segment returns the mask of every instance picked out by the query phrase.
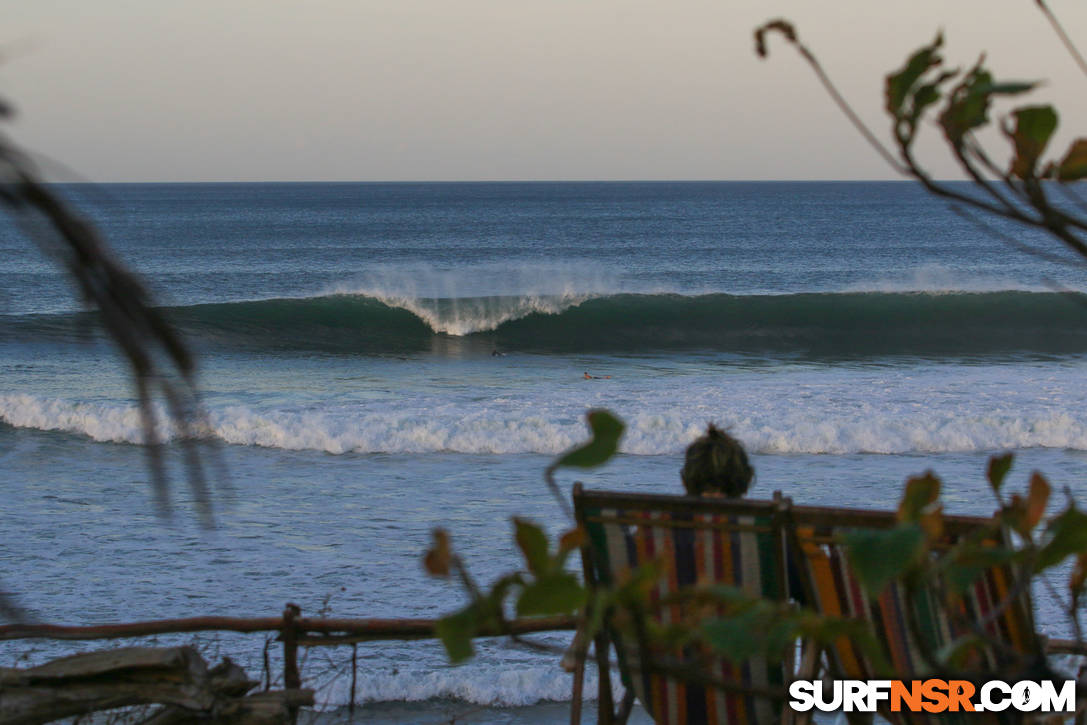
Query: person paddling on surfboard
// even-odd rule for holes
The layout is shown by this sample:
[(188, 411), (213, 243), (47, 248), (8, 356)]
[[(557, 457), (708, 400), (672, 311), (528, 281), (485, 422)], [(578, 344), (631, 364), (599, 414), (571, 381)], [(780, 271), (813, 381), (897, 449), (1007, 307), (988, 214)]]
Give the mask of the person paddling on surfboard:
[(613, 376), (610, 375), (600, 376), (595, 376), (591, 375), (587, 372), (584, 372), (583, 378), (588, 380), (591, 379), (609, 379)]

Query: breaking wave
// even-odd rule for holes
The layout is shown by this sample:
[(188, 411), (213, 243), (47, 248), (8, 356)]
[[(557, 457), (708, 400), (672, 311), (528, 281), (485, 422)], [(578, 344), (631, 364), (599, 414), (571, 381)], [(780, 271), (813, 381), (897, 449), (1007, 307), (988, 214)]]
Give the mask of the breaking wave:
[[(374, 453), (556, 454), (585, 439), (584, 424), (577, 418), (547, 409), (535, 413), (458, 405), (437, 409), (352, 408), (333, 412), (319, 411), (254, 410), (240, 405), (209, 411), (210, 436), (226, 444), (335, 454)], [(774, 411), (730, 421), (730, 429), (750, 451), (765, 454), (889, 454), (966, 452), (1032, 448), (1087, 450), (1087, 419), (1076, 411), (1039, 406), (1028, 410), (1010, 406), (994, 411), (907, 411), (895, 406), (885, 410), (833, 411), (801, 407)], [(0, 396), (0, 421), (11, 427), (76, 434), (100, 442), (139, 444), (143, 439), (137, 408), (119, 403), (83, 403), (20, 394)], [(699, 434), (702, 421), (693, 417), (682, 401), (669, 410), (650, 410), (625, 416), (628, 427), (620, 451), (635, 455), (676, 455)]]
[[(259, 351), (294, 350), (371, 354), (421, 352), (433, 349), (437, 340), (455, 341), (484, 353), (498, 349), (537, 353), (610, 352), (699, 349), (745, 354), (781, 354), (794, 356), (979, 355), (1008, 353), (1071, 354), (1087, 352), (1087, 294), (1073, 293), (1002, 291), (929, 293), (859, 292), (752, 295), (607, 294), (577, 293), (440, 298), (340, 294), (298, 299), (273, 299), (164, 308), (165, 314), (200, 344)], [(0, 341), (68, 340), (87, 325), (86, 313), (0, 317)]]

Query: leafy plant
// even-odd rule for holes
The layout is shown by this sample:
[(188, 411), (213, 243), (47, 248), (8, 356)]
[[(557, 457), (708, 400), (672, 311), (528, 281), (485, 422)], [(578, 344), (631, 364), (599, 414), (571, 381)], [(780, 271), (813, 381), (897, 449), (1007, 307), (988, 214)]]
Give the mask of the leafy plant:
[[(1025, 105), (1014, 108), (996, 125), (1011, 147), (1003, 163), (979, 141), (977, 133), (993, 125), (990, 112), (996, 99), (1022, 96), (1039, 86), (1037, 82), (997, 80), (985, 65), (984, 54), (970, 69), (949, 68), (941, 55), (945, 38), (940, 34), (912, 54), (900, 68), (885, 77), (884, 105), (891, 122), (890, 149), (867, 127), (841, 95), (813, 53), (801, 41), (793, 23), (777, 18), (757, 28), (754, 34), (757, 56), (768, 57), (768, 36), (777, 34), (793, 47), (809, 65), (830, 96), (865, 139), (897, 173), (919, 181), (930, 192), (951, 202), (955, 211), (1013, 247), (1037, 256), (1063, 261), (1046, 250), (1026, 244), (991, 227), (976, 212), (1045, 231), (1077, 255), (1087, 259), (1087, 204), (1069, 188), (1071, 183), (1087, 178), (1087, 137), (1076, 138), (1062, 154), (1050, 155), (1049, 144), (1060, 120), (1057, 110), (1049, 105)], [(972, 183), (976, 194), (934, 179), (914, 155), (915, 141), (928, 120), (941, 131), (946, 148)], [(1035, 0), (1085, 74), (1087, 65), (1043, 0)]]
[[(569, 556), (585, 544), (585, 533), (577, 527), (566, 531), (559, 538), (556, 546), (551, 545), (542, 527), (526, 519), (513, 518), (514, 537), (524, 561), (524, 569), (501, 576), (486, 592), (479, 587), (460, 558), (453, 552), (449, 534), (443, 529), (434, 529), (432, 548), (424, 555), (424, 567), (429, 574), (440, 577), (457, 576), (471, 600), (464, 608), (441, 619), (437, 626), (437, 632), (452, 662), (461, 662), (473, 656), (472, 639), (482, 632), (509, 633), (507, 609), (511, 605), (517, 616), (540, 616), (571, 615), (585, 608), (590, 592), (567, 567)], [(552, 463), (545, 472), (547, 484), (571, 521), (574, 514), (554, 479), (554, 472), (562, 467), (592, 468), (606, 463), (616, 453), (625, 425), (606, 409), (589, 410), (586, 417), (591, 434), (589, 441), (563, 454)]]
[[(667, 653), (680, 648), (701, 647), (705, 652), (741, 663), (757, 652), (779, 658), (791, 642), (803, 638), (825, 644), (847, 635), (867, 643), (878, 658), (874, 641), (862, 623), (822, 616), (793, 604), (767, 601), (732, 587), (700, 585), (686, 588), (653, 605), (649, 595), (667, 563), (662, 561), (641, 565), (613, 587), (588, 588), (567, 567), (569, 555), (587, 545), (586, 533), (579, 528), (569, 529), (552, 546), (542, 528), (529, 520), (513, 518), (513, 535), (523, 559), (523, 568), (499, 577), (486, 591), (480, 588), (452, 547), (449, 533), (435, 528), (431, 547), (424, 556), (424, 567), (431, 576), (457, 578), (469, 598), (469, 604), (440, 620), (436, 629), (451, 661), (458, 664), (474, 655), (472, 640), (479, 635), (510, 634), (508, 610), (522, 617), (582, 614), (581, 627), (567, 655), (584, 659), (588, 643), (602, 627), (605, 612), (612, 613), (612, 622), (648, 651)], [(613, 413), (598, 409), (586, 413), (591, 439), (559, 456), (544, 472), (548, 485), (573, 520), (573, 516), (554, 479), (554, 472), (563, 467), (590, 468), (604, 464), (616, 454), (625, 426)], [(677, 607), (685, 614), (670, 626), (659, 626), (647, 614), (660, 607)], [(655, 666), (668, 670), (666, 654)], [(688, 670), (679, 670), (680, 676), (695, 676)]]
[[(768, 57), (767, 37), (775, 33), (796, 49), (853, 125), (894, 170), (921, 183), (929, 192), (951, 201), (953, 209), (1013, 247), (1051, 260), (1066, 261), (1036, 246), (1029, 246), (987, 225), (977, 213), (1011, 221), (1046, 232), (1081, 258), (1087, 258), (1087, 204), (1071, 189), (1073, 183), (1087, 178), (1087, 137), (1076, 138), (1063, 153), (1051, 154), (1050, 143), (1059, 123), (1059, 112), (1050, 105), (1019, 105), (994, 123), (990, 113), (996, 99), (1020, 97), (1037, 87), (1037, 82), (997, 80), (984, 64), (984, 55), (967, 71), (945, 65), (942, 33), (910, 55), (902, 67), (886, 76), (883, 104), (892, 124), (890, 149), (858, 118), (790, 22), (778, 18), (754, 30), (757, 56)], [(941, 512), (918, 515), (938, 480), (914, 481), (907, 487), (899, 527), (870, 540), (853, 540), (854, 564), (870, 591), (878, 591), (894, 579), (929, 580), (938, 575), (949, 587), (951, 596), (964, 589), (993, 563), (1014, 562), (1022, 574), (1012, 593), (1019, 595), (1040, 577), (1067, 616), (1081, 647), (1083, 638), (1078, 604), (1087, 578), (1087, 515), (1080, 511), (1067, 490), (1067, 505), (1045, 525), (1042, 521), (1052, 490), (1040, 472), (1032, 475), (1026, 492), (1006, 498), (1002, 486), (1014, 460), (1010, 453), (991, 458), (986, 475), (999, 507), (993, 529), (1013, 532), (1017, 546), (992, 546), (992, 537), (981, 533), (941, 555), (932, 554), (932, 544), (939, 537)], [(935, 180), (914, 155), (915, 140), (927, 124), (940, 129), (947, 149), (973, 184), (975, 194)], [(1034, 1), (1085, 75), (1087, 63), (1043, 0)], [(995, 125), (1009, 144), (1003, 163), (978, 140), (978, 132)], [(1071, 559), (1075, 561), (1064, 596), (1044, 578), (1048, 573)]]

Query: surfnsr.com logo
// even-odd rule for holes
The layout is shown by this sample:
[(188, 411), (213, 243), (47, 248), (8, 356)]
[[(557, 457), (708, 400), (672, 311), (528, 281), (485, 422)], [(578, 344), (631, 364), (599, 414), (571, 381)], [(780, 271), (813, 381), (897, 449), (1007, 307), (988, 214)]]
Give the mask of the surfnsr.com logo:
[(800, 680), (792, 682), (789, 688), (790, 705), (795, 711), (806, 712), (813, 708), (827, 712), (875, 712), (882, 708), (895, 712), (998, 712), (1010, 709), (1022, 712), (1070, 713), (1075, 711), (1075, 681), (1021, 681), (1013, 683), (994, 680), (979, 685), (963, 680), (927, 679), (923, 680), (833, 680), (824, 685), (824, 681)]

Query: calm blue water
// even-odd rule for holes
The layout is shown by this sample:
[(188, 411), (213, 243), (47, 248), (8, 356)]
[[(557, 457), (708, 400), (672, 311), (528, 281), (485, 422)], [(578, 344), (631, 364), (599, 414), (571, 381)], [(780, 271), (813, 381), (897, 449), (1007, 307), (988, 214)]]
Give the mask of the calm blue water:
[[(433, 526), (445, 525), (481, 580), (514, 566), (508, 516), (528, 515), (557, 530), (564, 523), (541, 478), (551, 457), (583, 438), (586, 408), (608, 406), (629, 423), (621, 456), (606, 468), (579, 476), (591, 486), (677, 492), (681, 451), (710, 420), (729, 427), (753, 452), (759, 495), (781, 488), (801, 502), (889, 507), (907, 476), (932, 467), (945, 479), (948, 503), (954, 511), (987, 514), (992, 507), (982, 476), (987, 456), (1009, 448), (1019, 455), (1012, 482), (1022, 486), (1035, 467), (1079, 494), (1087, 493), (1087, 308), (1083, 297), (1056, 289), (1085, 289), (1087, 266), (1045, 262), (1005, 246), (910, 185), (894, 183), (558, 183), (554, 184), (305, 184), (125, 185), (65, 188), (148, 283), (198, 354), (203, 397), (228, 477), (217, 485), (217, 531), (205, 535), (184, 515), (168, 526), (152, 514), (140, 429), (126, 372), (74, 302), (67, 281), (11, 227), (0, 227), (0, 476), (6, 504), (0, 512), (2, 581), (43, 619), (73, 624), (202, 614), (275, 615), (287, 600), (342, 616), (437, 616), (461, 602), (455, 587), (425, 578), (418, 563)], [(483, 644), (478, 660), (453, 670), (433, 644), (364, 646), (360, 698), (516, 705), (568, 697), (569, 679), (551, 658), (498, 643)], [(318, 652), (309, 664), (327, 702), (344, 702), (347, 687)], [(238, 637), (224, 643), (257, 663), (263, 641)], [(191, 511), (180, 469), (173, 488), (180, 512)], [(1049, 240), (1011, 229), (1022, 242), (1054, 250)]]

